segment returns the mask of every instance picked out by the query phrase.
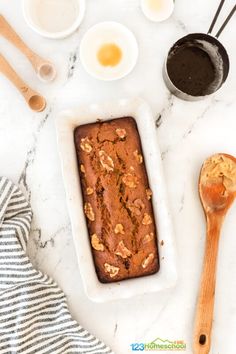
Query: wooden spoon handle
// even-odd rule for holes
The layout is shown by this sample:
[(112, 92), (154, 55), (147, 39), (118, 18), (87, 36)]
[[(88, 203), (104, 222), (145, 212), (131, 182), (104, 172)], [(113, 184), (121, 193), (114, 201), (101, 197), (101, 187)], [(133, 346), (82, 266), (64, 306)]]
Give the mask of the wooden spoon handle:
[(27, 104), (31, 96), (38, 95), (38, 93), (31, 89), (19, 76), (15, 71), (4, 57), (0, 54), (0, 70), (15, 86), (21, 93), (27, 102)]
[(221, 226), (223, 221), (223, 217), (216, 215), (212, 214), (207, 217), (207, 231), (206, 246), (204, 260), (203, 269), (196, 313), (194, 335), (193, 350), (194, 354), (208, 354), (210, 350), (211, 342), (211, 334), (214, 308), (216, 273), (219, 239)]
[(31, 63), (37, 73), (37, 71), (38, 67), (42, 64), (47, 62), (47, 61), (43, 59), (29, 48), (19, 36), (7, 21), (4, 17), (4, 16), (0, 15), (0, 34), (3, 36), (19, 49), (22, 53), (24, 53)]

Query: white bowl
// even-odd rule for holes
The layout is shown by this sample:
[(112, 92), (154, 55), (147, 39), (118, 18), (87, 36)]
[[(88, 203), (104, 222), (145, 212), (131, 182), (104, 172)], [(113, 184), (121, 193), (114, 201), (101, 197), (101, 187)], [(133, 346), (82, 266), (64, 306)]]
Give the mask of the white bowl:
[[(173, 226), (167, 196), (165, 179), (163, 173), (162, 162), (160, 152), (158, 146), (158, 139), (153, 116), (149, 107), (143, 100), (137, 99), (113, 101), (106, 103), (94, 104), (82, 106), (77, 105), (78, 100), (77, 97), (68, 110), (62, 111), (56, 118), (56, 124), (58, 147), (60, 155), (63, 176), (75, 248), (77, 255), (81, 275), (86, 294), (92, 300), (96, 302), (104, 302), (127, 298), (139, 295), (156, 292), (161, 292), (174, 286), (177, 280), (176, 255)], [(132, 116), (136, 121), (142, 144), (142, 148), (149, 180), (150, 187), (154, 193), (152, 198), (155, 222), (157, 226), (158, 240), (164, 240), (159, 247), (160, 269), (158, 273), (151, 275), (118, 282), (105, 284), (100, 282), (97, 277), (94, 265), (84, 211), (83, 210), (83, 200), (78, 169), (76, 153), (74, 143), (74, 129), (80, 125), (96, 122), (98, 118), (104, 121), (125, 116)]]
[(147, 0), (141, 0), (141, 8), (145, 16), (150, 20), (154, 22), (161, 22), (167, 19), (172, 15), (174, 8), (174, 0), (162, 0), (163, 2), (163, 8), (160, 9), (160, 11), (156, 11), (150, 8), (147, 3), (149, 1)]
[[(49, 31), (44, 28), (40, 25), (38, 20), (37, 13), (36, 5), (39, 0), (23, 0), (22, 4), (23, 8), (23, 14), (26, 22), (30, 28), (40, 35), (47, 38), (56, 39), (64, 38), (68, 36), (74, 32), (79, 26), (84, 18), (86, 4), (85, 6), (85, 0), (75, 0), (78, 4), (79, 9), (78, 12), (77, 16), (73, 23), (65, 29), (61, 31), (54, 31), (56, 32)], [(52, 13), (52, 18), (54, 14)], [(50, 16), (50, 14), (47, 15)]]
[[(135, 37), (131, 31), (128, 28), (121, 24), (116, 22), (106, 21), (108, 22), (102, 22), (95, 25), (88, 30), (82, 39), (80, 47), (80, 58), (83, 66), (90, 75), (100, 80), (109, 81), (120, 79), (129, 74), (136, 64), (138, 56), (138, 45)], [(102, 45), (109, 43), (117, 45), (122, 51), (122, 57), (120, 62), (115, 66), (104, 66), (100, 64), (97, 58), (97, 54)]]

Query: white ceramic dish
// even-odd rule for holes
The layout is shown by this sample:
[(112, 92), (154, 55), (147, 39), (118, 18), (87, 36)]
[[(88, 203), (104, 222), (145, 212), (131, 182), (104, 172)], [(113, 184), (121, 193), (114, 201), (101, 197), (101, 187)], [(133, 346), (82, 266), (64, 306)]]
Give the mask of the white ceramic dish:
[[(30, 28), (40, 35), (47, 38), (56, 39), (64, 38), (70, 35), (78, 28), (82, 21), (84, 17), (86, 5), (84, 0), (74, 0), (78, 8), (78, 12), (73, 22), (66, 28), (60, 31), (49, 31), (39, 22), (38, 11), (35, 4), (41, 0), (22, 0), (23, 14), (26, 22)], [(55, 14), (47, 13), (47, 16), (55, 16)]]
[(150, 20), (154, 22), (161, 22), (168, 19), (172, 14), (174, 9), (174, 0), (141, 0), (141, 8), (145, 16)]
[[(100, 80), (109, 81), (120, 79), (129, 74), (133, 69), (136, 64), (138, 56), (138, 45), (135, 37), (129, 29), (123, 25), (116, 22), (109, 21), (96, 24), (87, 31), (82, 39), (80, 47), (80, 57), (82, 64), (87, 72), (92, 76)], [(108, 43), (116, 44), (122, 50), (122, 57), (120, 62), (115, 66), (104, 66), (100, 64), (98, 59), (97, 54), (101, 46)]]
[[(139, 99), (134, 99), (130, 100), (123, 100), (98, 105), (92, 104), (87, 106), (75, 107), (62, 111), (56, 118), (56, 126), (59, 152), (61, 160), (62, 170), (73, 234), (74, 242), (77, 254), (80, 271), (85, 291), (90, 299), (97, 302), (103, 302), (131, 297), (137, 295), (165, 290), (176, 285), (177, 276), (173, 228), (167, 200), (165, 182), (162, 170), (162, 163), (157, 143), (157, 136), (153, 117), (150, 109), (146, 103)], [(158, 231), (159, 246), (160, 258), (160, 271), (153, 275), (107, 284), (100, 283), (96, 274), (92, 256), (86, 222), (83, 210), (83, 202), (78, 171), (73, 132), (78, 125), (95, 122), (98, 118), (105, 121), (114, 118), (118, 118), (123, 116), (131, 116), (136, 120), (141, 140), (150, 186), (153, 192), (153, 201), (154, 215)], [(163, 247), (159, 244), (163, 239)]]

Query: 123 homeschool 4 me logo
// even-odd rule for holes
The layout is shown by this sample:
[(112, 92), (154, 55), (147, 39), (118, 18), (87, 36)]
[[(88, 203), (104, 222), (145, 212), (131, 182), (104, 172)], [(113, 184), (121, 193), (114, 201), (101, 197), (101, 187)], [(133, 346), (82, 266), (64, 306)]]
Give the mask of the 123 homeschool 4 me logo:
[(186, 351), (186, 343), (182, 340), (171, 341), (169, 340), (164, 340), (158, 337), (154, 341), (147, 343), (134, 343), (130, 344), (132, 351)]

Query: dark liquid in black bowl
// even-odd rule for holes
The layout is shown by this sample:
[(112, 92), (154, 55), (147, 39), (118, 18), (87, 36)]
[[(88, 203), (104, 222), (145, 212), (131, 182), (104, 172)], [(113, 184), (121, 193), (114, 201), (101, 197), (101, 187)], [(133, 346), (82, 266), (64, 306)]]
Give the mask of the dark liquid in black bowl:
[(214, 82), (216, 78), (216, 69), (208, 53), (203, 49), (201, 47), (189, 45), (182, 45), (175, 48), (169, 55), (167, 61), (167, 70), (169, 77), (172, 82), (179, 90), (192, 96), (203, 96), (209, 94), (210, 88)]

